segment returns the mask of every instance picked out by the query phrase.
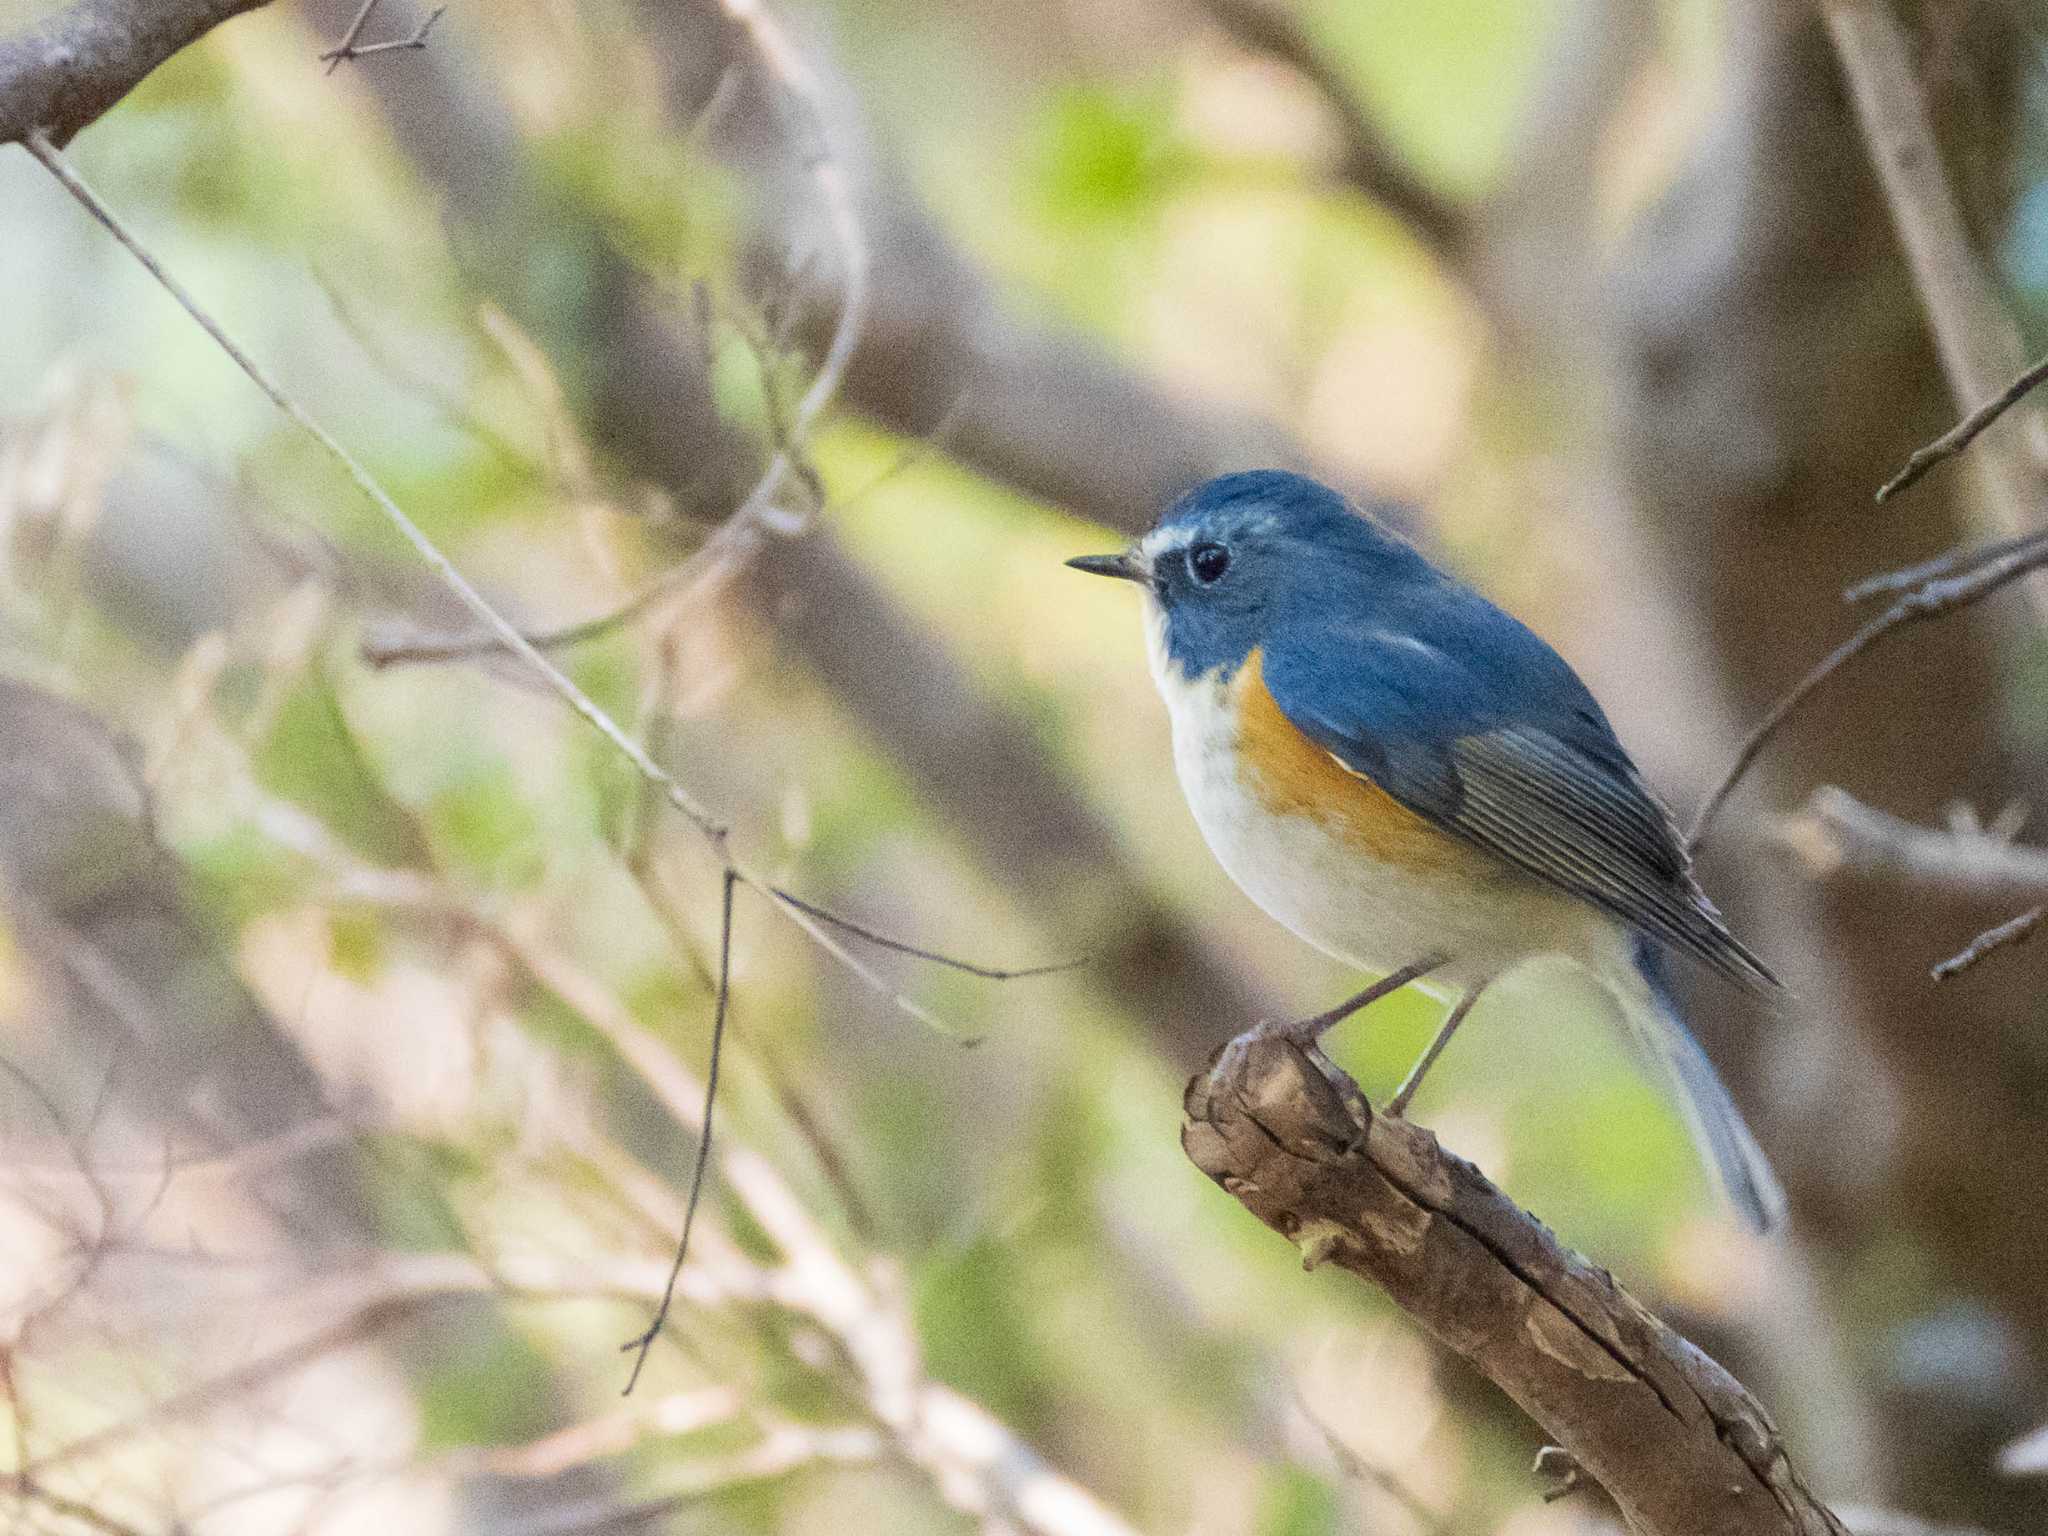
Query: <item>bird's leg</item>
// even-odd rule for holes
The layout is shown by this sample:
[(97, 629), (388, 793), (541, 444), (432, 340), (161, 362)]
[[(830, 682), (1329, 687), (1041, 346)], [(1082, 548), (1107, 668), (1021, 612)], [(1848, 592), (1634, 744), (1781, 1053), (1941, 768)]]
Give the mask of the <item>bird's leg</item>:
[(1429, 1046), (1408, 1074), (1382, 1112), (1387, 1117), (1399, 1119), (1404, 1117), (1408, 1105), (1429, 1070), (1470, 1011), (1489, 982), (1490, 978), (1475, 983), (1450, 1011)]
[(1364, 1007), (1394, 992), (1445, 963), (1448, 957), (1440, 953), (1433, 953), (1392, 973), (1330, 1009), (1304, 1019), (1266, 1027), (1271, 1031), (1301, 1044), (1316, 1042), (1330, 1029)]

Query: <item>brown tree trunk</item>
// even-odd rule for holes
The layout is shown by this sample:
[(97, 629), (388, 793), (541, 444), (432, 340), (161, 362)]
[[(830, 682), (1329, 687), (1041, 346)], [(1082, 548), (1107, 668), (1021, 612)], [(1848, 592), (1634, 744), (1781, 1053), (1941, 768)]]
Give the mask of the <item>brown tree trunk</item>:
[[(1988, 807), (2042, 788), (2041, 763), (2015, 755), (2002, 727), (2019, 609), (2011, 596), (1914, 633), (1845, 673), (1782, 741), (1716, 833), (1710, 877), (1799, 994), (1783, 1024), (1761, 1023), (1748, 1076), (1805, 1237), (1879, 1405), (1894, 1488), (1859, 1490), (1929, 1513), (2034, 1529), (2048, 1509), (2036, 1487), (1999, 1481), (1989, 1468), (1997, 1444), (2039, 1411), (2038, 1370), (2048, 1359), (2048, 1058), (2038, 1004), (2048, 951), (2014, 953), (1937, 993), (1926, 968), (2006, 913), (1875, 881), (1811, 890), (1766, 848), (1769, 818), (1824, 781), (1923, 821), (1958, 794)], [(1858, 577), (1923, 558), (1973, 536), (1956, 475), (1879, 510), (1871, 492), (1953, 413), (1824, 28), (1810, 10), (1757, 0), (1731, 7), (1726, 85), (1687, 170), (1632, 235), (1609, 293), (1614, 455), (1636, 517), (1680, 610), (1710, 641), (1713, 666), (1742, 716), (1752, 719), (1852, 627), (1839, 593)], [(1993, 140), (2009, 125), (2011, 91), (1978, 79), (1973, 132)]]

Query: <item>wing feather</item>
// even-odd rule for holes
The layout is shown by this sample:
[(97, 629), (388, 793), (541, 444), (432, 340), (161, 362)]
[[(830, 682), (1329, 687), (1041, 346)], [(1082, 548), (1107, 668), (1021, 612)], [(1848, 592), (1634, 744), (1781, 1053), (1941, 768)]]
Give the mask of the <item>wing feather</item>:
[[(1483, 671), (1452, 659), (1447, 647), (1376, 647), (1371, 636), (1331, 635), (1327, 644), (1297, 654), (1317, 657), (1315, 666), (1292, 669), (1269, 655), (1264, 676), (1284, 714), (1339, 762), (1445, 829), (1754, 989), (1775, 988), (1775, 977), (1730, 933), (1693, 878), (1683, 842), (1667, 811), (1650, 792), (1582, 683), (1542, 641), (1487, 605), (1487, 612), (1512, 628), (1490, 630), (1496, 648)], [(1347, 653), (1363, 664), (1334, 676), (1326, 658)]]

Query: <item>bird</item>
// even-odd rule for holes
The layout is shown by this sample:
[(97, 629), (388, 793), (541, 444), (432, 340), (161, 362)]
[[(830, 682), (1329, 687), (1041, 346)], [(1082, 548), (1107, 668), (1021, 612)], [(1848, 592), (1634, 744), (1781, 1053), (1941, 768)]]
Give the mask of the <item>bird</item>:
[(1169, 711), (1176, 776), (1212, 853), (1253, 902), (1308, 944), (1378, 980), (1334, 1009), (1273, 1027), (1307, 1042), (1368, 1003), (1411, 983), (1448, 1006), (1437, 1035), (1383, 1112), (1397, 1117), (1484, 989), (1509, 972), (1541, 957), (1564, 956), (1592, 976), (1637, 1056), (1664, 1077), (1708, 1168), (1742, 1222), (1762, 1233), (1782, 1223), (1786, 1199), (1766, 1156), (1672, 1001), (1667, 958), (1678, 953), (1759, 996), (1781, 995), (1771, 970), (1734, 936), (1695, 878), (1686, 844), (1581, 678), (1548, 643), (1473, 588), (1435, 565), (1384, 520), (1313, 479), (1279, 469), (1215, 477), (1181, 496), (1130, 550), (1067, 560), (1079, 571), (1133, 582), (1143, 589), (1149, 669)]

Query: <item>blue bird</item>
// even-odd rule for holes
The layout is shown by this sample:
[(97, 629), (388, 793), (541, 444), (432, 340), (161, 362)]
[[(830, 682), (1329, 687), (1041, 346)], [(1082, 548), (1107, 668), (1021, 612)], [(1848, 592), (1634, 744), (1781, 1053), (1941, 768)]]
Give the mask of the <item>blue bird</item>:
[(1665, 951), (1680, 951), (1747, 988), (1770, 993), (1777, 981), (1733, 935), (1695, 881), (1683, 841), (1578, 675), (1538, 636), (1326, 487), (1291, 472), (1259, 471), (1221, 476), (1191, 491), (1128, 553), (1069, 560), (1078, 570), (1134, 581), (1144, 590), (1151, 671), (1170, 712), (1177, 776), (1212, 852), (1251, 898), (1304, 941), (1382, 980), (1338, 1008), (1286, 1028), (1311, 1039), (1357, 1008), (1411, 982), (1451, 1005), (1439, 1034), (1387, 1108), (1397, 1116), (1485, 986), (1536, 957), (1564, 955), (1597, 979), (1640, 1054), (1668, 1079), (1704, 1158), (1739, 1214), (1758, 1231), (1783, 1219), (1784, 1193), (1713, 1067), (1671, 1006), (1662, 970)]

